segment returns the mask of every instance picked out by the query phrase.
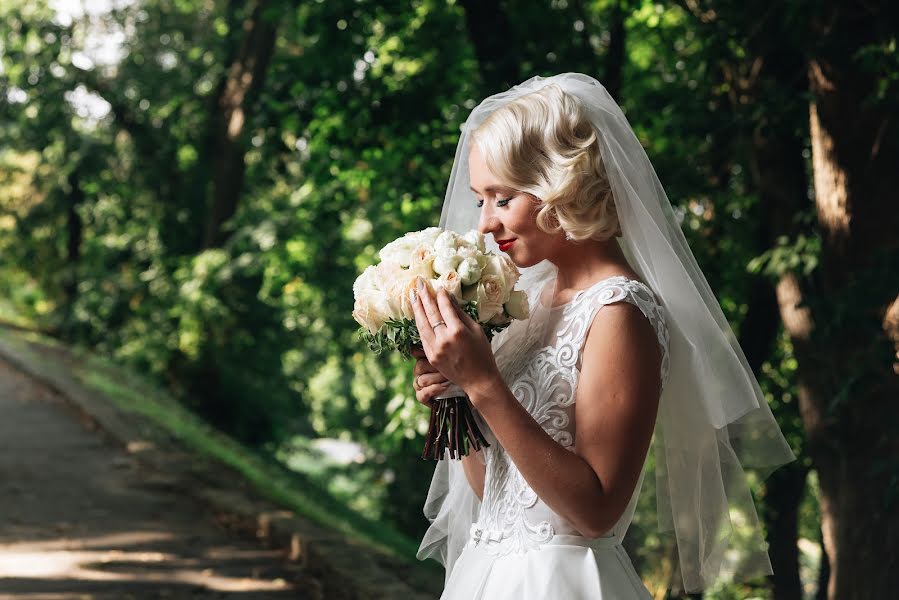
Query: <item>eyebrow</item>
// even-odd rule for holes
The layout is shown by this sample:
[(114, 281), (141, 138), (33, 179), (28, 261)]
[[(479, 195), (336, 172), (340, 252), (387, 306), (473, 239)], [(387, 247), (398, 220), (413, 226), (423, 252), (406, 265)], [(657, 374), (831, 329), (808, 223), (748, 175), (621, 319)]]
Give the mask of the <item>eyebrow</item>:
[[(486, 192), (509, 191), (513, 189), (507, 186), (497, 185), (491, 185), (486, 187), (484, 191)], [(481, 193), (474, 188), (470, 186), (471, 191), (475, 193)]]

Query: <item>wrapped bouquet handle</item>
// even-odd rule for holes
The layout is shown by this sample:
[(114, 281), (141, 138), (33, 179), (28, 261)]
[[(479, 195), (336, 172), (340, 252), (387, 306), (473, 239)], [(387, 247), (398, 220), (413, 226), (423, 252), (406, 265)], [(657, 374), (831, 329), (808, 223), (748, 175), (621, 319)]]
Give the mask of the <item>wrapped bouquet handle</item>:
[(463, 390), (455, 384), (451, 383), (447, 390), (432, 398), (430, 405), (431, 411), (428, 431), (421, 459), (442, 460), (448, 448), (450, 458), (460, 459), (470, 454), (472, 448), (477, 451), (490, 446), (475, 420), (469, 399)]

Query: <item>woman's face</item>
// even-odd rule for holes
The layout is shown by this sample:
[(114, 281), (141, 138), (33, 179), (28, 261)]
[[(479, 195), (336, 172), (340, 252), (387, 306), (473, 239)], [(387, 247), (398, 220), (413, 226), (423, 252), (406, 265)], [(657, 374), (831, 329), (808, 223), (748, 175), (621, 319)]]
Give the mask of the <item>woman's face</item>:
[(537, 227), (535, 218), (540, 206), (540, 201), (532, 195), (504, 186), (488, 169), (475, 143), (469, 153), (469, 169), (471, 186), (481, 210), (478, 228), (484, 234), (492, 234), (500, 249), (510, 257), (516, 265), (523, 268), (537, 264), (549, 256), (553, 247), (563, 238), (562, 234), (549, 234)]

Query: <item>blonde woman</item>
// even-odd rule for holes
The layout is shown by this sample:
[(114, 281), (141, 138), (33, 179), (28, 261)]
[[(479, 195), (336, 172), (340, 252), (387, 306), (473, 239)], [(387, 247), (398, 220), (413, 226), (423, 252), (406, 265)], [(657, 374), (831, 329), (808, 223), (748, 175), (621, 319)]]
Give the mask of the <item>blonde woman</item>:
[(704, 589), (717, 578), (743, 578), (772, 572), (743, 467), (759, 468), (763, 476), (793, 458), (720, 308), (685, 241), (665, 193), (622, 112), (599, 82), (583, 74), (568, 73), (548, 78), (536, 77), (482, 102), (464, 123), (440, 224), (459, 231), (481, 230), (495, 249), (507, 253), (523, 273), (517, 286), (528, 293), (531, 313), (488, 342), (478, 325), (443, 291), (436, 295), (424, 284), (412, 300), (422, 341), (413, 383), (418, 400), (426, 404), (451, 380), (465, 391), (492, 445), (459, 461), (439, 460), (423, 512), (431, 522), (417, 556), (438, 559), (447, 568), (443, 599), (651, 598), (621, 544), (634, 514), (650, 446), (655, 448), (658, 525), (676, 538), (683, 588), (690, 592)]

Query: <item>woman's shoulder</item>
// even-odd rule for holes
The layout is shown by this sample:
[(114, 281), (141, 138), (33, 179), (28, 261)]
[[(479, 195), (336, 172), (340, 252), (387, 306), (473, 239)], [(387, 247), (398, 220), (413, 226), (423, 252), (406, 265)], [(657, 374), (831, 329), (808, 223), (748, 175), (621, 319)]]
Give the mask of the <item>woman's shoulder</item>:
[[(582, 349), (598, 317), (610, 329), (618, 331), (638, 331), (646, 320), (652, 327), (655, 340), (661, 350), (663, 380), (667, 379), (669, 359), (668, 355), (669, 333), (664, 305), (650, 286), (641, 280), (627, 275), (616, 275), (599, 281), (584, 294), (580, 309), (586, 317), (587, 325), (582, 343)], [(610, 305), (629, 305), (637, 308), (627, 308), (605, 309)]]

